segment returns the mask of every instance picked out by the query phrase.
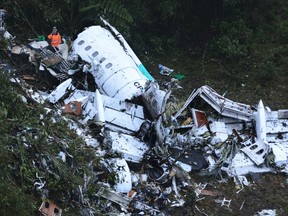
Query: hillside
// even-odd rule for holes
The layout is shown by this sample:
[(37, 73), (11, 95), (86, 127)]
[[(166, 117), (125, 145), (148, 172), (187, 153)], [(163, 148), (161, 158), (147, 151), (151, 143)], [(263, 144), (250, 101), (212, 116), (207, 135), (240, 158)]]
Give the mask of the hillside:
[[(260, 1), (216, 1), (186, 2), (172, 1), (166, 2), (140, 1), (126, 2), (120, 7), (113, 6), (113, 2), (100, 7), (92, 7), (81, 11), (90, 1), (73, 0), (73, 5), (48, 0), (36, 2), (32, 1), (28, 4), (20, 3), (15, 6), (12, 0), (2, 4), (14, 14), (7, 21), (10, 33), (17, 35), (17, 43), (27, 43), (28, 39), (40, 34), (46, 35), (52, 25), (57, 25), (63, 34), (72, 36), (88, 25), (99, 23), (98, 13), (102, 13), (115, 22), (131, 46), (150, 73), (162, 86), (176, 74), (185, 75), (178, 83), (183, 87), (174, 92), (178, 108), (183, 104), (193, 90), (207, 84), (225, 97), (234, 101), (256, 106), (260, 100), (273, 110), (288, 109), (287, 91), (288, 75), (288, 41), (287, 2), (281, 0), (276, 3), (270, 0)], [(90, 181), (96, 182), (100, 180), (105, 182), (114, 183), (115, 173), (109, 173), (100, 162), (103, 158), (92, 148), (85, 147), (84, 140), (67, 127), (67, 122), (57, 117), (57, 113), (46, 111), (55, 108), (48, 104), (48, 108), (36, 103), (28, 97), (23, 89), (50, 91), (55, 87), (55, 83), (51, 84), (46, 77), (41, 75), (26, 59), (19, 61), (6, 51), (6, 41), (1, 41), (0, 63), (16, 69), (8, 77), (28, 76), (27, 85), (7, 80), (7, 70), (1, 70), (0, 82), (1, 86), (0, 119), (1, 144), (0, 151), (1, 182), (0, 187), (0, 215), (40, 215), (38, 210), (42, 201), (51, 196), (63, 209), (63, 215), (78, 215), (80, 209), (87, 205), (87, 200), (92, 201), (95, 208), (95, 215), (111, 215), (111, 209), (119, 209), (119, 207), (95, 197), (95, 191), (99, 191), (99, 185), (93, 184), (86, 188), (85, 195), (80, 204), (81, 190), (79, 185), (84, 185), (86, 176), (94, 172), (101, 173)], [(193, 187), (182, 188), (181, 194), (185, 199), (185, 205), (173, 208), (167, 199), (169, 215), (193, 215), (198, 216), (207, 215), (211, 216), (234, 215), (252, 216), (263, 209), (276, 209), (278, 216), (288, 215), (288, 177), (286, 173), (249, 174), (247, 178), (250, 184), (241, 188), (231, 179), (222, 179), (221, 175), (213, 173), (202, 175), (190, 172), (189, 175), (193, 184), (206, 186), (203, 194), (196, 198)], [(170, 76), (164, 76), (159, 73), (158, 63), (175, 70)], [(68, 164), (62, 163), (58, 154), (65, 150), (70, 155)], [(126, 19), (116, 18), (117, 11), (112, 11), (126, 6), (131, 15), (126, 10), (122, 18), (127, 15)], [(41, 191), (42, 176), (49, 180), (45, 186), (49, 192), (49, 196)], [(170, 200), (175, 199), (172, 193)], [(130, 22), (133, 16), (134, 22)]]

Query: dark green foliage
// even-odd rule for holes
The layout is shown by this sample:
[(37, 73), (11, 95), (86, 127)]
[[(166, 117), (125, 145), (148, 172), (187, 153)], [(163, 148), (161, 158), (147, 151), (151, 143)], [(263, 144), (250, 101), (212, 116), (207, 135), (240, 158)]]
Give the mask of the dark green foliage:
[[(57, 26), (59, 31), (64, 35), (68, 35), (73, 37), (78, 33), (83, 30), (83, 28), (93, 24), (99, 23), (99, 16), (105, 16), (114, 21), (121, 19), (129, 23), (133, 21), (132, 17), (123, 5), (120, 0), (67, 0), (55, 1), (51, 0), (27, 1), (8, 0), (0, 6), (4, 8), (8, 11), (10, 19), (8, 22), (14, 21), (13, 25), (20, 26), (22, 28), (26, 28), (26, 33), (28, 32), (35, 37), (39, 35), (48, 35), (51, 31), (52, 26)], [(20, 29), (12, 29), (14, 31)]]
[(277, 33), (279, 40), (280, 43), (286, 43), (288, 40), (288, 19), (287, 21), (283, 21), (278, 24), (277, 27)]
[[(94, 176), (92, 172), (94, 167), (99, 167), (99, 163), (100, 159), (93, 148), (85, 147), (83, 140), (67, 127), (67, 122), (62, 120), (54, 123), (51, 120), (56, 114), (46, 112), (41, 105), (33, 104), (25, 104), (16, 92), (22, 92), (20, 86), (16, 85), (12, 86), (6, 74), (1, 71), (0, 80), (1, 87), (0, 92), (0, 129), (2, 136), (0, 136), (0, 156), (1, 180), (0, 191), (1, 195), (0, 204), (1, 209), (8, 213), (4, 215), (30, 215), (31, 211), (35, 211), (35, 203), (40, 206), (44, 188), (50, 193), (44, 195), (49, 199), (52, 200), (62, 207), (65, 207), (68, 212), (69, 204), (73, 196), (73, 192), (78, 186), (83, 184), (83, 179), (84, 175), (89, 175)], [(46, 182), (42, 190), (37, 189), (35, 182), (39, 182), (39, 177)], [(66, 162), (63, 162), (59, 156), (60, 151), (66, 152)], [(16, 207), (12, 210), (14, 203), (15, 202)], [(30, 198), (24, 198), (29, 194)], [(19, 213), (22, 208), (23, 214)]]
[(276, 77), (277, 73), (277, 67), (276, 67), (274, 62), (270, 60), (267, 60), (259, 65), (259, 67), (257, 71), (258, 77), (261, 83), (261, 84), (265, 85), (265, 84), (270, 82)]
[(27, 195), (22, 189), (19, 189), (19, 186), (14, 183), (11, 179), (1, 173), (0, 178), (0, 190), (1, 194), (0, 199), (0, 215), (11, 216), (19, 215), (24, 216), (29, 216), (34, 215), (36, 209), (37, 209), (35, 201), (31, 195)]
[(272, 82), (283, 68), (279, 67), (279, 63), (284, 67), (286, 59), (286, 49), (287, 27), (287, 12), (288, 4), (284, 1), (273, 1), (269, 0), (259, 1), (237, 1), (223, 1), (222, 16), (213, 26), (213, 39), (210, 41), (207, 55), (212, 56), (227, 65), (230, 69), (229, 73), (239, 80), (241, 77), (244, 78), (246, 74), (250, 74), (250, 79), (255, 79), (259, 80), (260, 84)]
[(228, 60), (239, 60), (239, 58), (247, 56), (249, 53), (249, 44), (251, 40), (252, 34), (252, 30), (245, 24), (244, 20), (241, 19), (234, 22), (228, 22), (224, 21), (222, 22), (218, 25), (216, 25), (215, 30), (218, 32), (210, 46), (211, 50), (216, 53), (222, 55), (222, 57), (227, 59)]
[(97, 16), (102, 15), (108, 15), (109, 17), (109, 14), (114, 16), (114, 18), (118, 17), (123, 19), (130, 23), (134, 20), (133, 19), (124, 6), (117, 0), (97, 0), (91, 1), (91, 0), (86, 2), (86, 6), (85, 4), (82, 4), (82, 6), (78, 12), (85, 13), (87, 17), (87, 13), (91, 15), (93, 14), (97, 14)]

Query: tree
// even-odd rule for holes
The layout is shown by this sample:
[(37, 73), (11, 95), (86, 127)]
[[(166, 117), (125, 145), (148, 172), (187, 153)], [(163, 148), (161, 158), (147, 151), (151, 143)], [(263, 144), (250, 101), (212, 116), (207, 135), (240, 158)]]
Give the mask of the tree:
[(69, 29), (67, 29), (70, 35), (73, 36), (80, 31), (86, 26), (90, 25), (95, 24), (99, 21), (99, 16), (106, 16), (114, 20), (114, 23), (118, 17), (119, 18), (131, 23), (133, 21), (131, 16), (121, 3), (120, 1), (116, 0), (75, 0), (64, 0), (65, 4), (59, 5), (61, 12), (62, 23), (66, 23)]
[(59, 26), (58, 29), (73, 37), (86, 26), (96, 24), (99, 20), (99, 16), (105, 16), (115, 22), (118, 18), (131, 23), (133, 20), (131, 16), (123, 5), (120, 0), (62, 0), (58, 1), (50, 0), (29, 0), (25, 1), (13, 0), (9, 0), (0, 5), (1, 7), (6, 9), (17, 22), (21, 28), (31, 29), (36, 35), (43, 34), (51, 29), (51, 26)]

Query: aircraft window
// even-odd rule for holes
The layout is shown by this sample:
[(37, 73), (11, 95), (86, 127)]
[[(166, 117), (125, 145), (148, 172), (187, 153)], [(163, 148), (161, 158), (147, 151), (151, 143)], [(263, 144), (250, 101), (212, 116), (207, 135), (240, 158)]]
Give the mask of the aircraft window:
[(100, 53), (98, 51), (94, 51), (96, 52), (93, 52), (92, 56), (95, 57)]
[(84, 40), (80, 40), (78, 43), (78, 45), (82, 45), (84, 42)]
[(85, 47), (86, 52), (87, 51), (91, 49), (92, 48), (89, 44), (89, 46)]
[(102, 63), (107, 59), (104, 57), (100, 59), (100, 63)]
[(109, 63), (104, 66), (108, 69), (111, 67), (112, 67), (112, 63)]

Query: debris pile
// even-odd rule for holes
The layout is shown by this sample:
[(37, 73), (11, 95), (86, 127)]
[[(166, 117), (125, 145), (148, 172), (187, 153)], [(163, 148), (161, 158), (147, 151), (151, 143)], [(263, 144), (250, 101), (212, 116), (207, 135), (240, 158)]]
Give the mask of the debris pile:
[[(48, 45), (47, 41), (34, 41), (26, 45), (14, 45), (10, 47), (11, 54), (26, 55), (31, 63), (43, 74), (58, 84), (55, 88), (41, 91), (31, 87), (23, 80), (17, 81), (23, 88), (29, 100), (41, 104), (54, 113), (53, 119), (60, 118), (65, 121), (69, 127), (85, 140), (85, 147), (93, 148), (97, 154), (102, 156), (101, 169), (93, 170), (93, 176), (85, 176), (84, 184), (76, 187), (73, 195), (81, 207), (79, 215), (97, 215), (97, 208), (110, 213), (140, 215), (169, 215), (169, 208), (183, 206), (188, 195), (197, 197), (201, 194), (212, 196), (219, 196), (219, 192), (205, 190), (205, 185), (197, 185), (190, 177), (190, 173), (204, 173), (208, 175), (220, 175), (224, 178), (233, 178), (241, 186), (250, 184), (244, 175), (251, 173), (278, 172), (288, 172), (288, 110), (273, 111), (263, 105), (262, 99), (256, 107), (232, 101), (217, 93), (210, 86), (203, 86), (194, 90), (179, 110), (169, 110), (173, 101), (172, 92), (180, 88), (178, 79), (173, 79), (161, 89), (160, 85), (148, 72), (120, 33), (106, 21), (102, 19), (106, 27), (92, 26), (80, 33), (70, 47), (63, 42), (56, 53), (47, 49)], [(48, 215), (55, 203), (46, 201), (41, 204), (40, 210), (44, 215)], [(35, 185), (39, 191), (46, 192), (46, 184), (48, 180), (38, 176)], [(74, 156), (67, 152), (61, 150), (58, 155), (64, 164), (69, 162)], [(221, 205), (229, 207), (231, 200), (223, 199), (218, 201)], [(89, 198), (87, 187), (94, 186), (93, 199)], [(40, 156), (42, 164), (49, 163), (49, 157)], [(173, 70), (161, 67), (168, 77)], [(57, 215), (61, 215), (62, 210), (56, 206)], [(7, 31), (1, 31), (8, 41)], [(111, 174), (108, 179), (107, 173)]]

